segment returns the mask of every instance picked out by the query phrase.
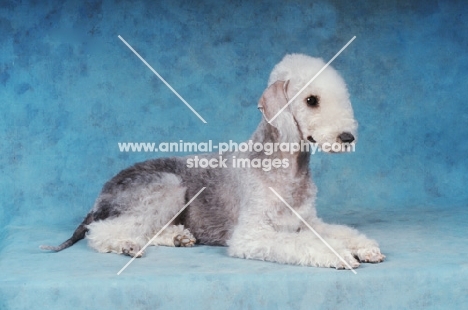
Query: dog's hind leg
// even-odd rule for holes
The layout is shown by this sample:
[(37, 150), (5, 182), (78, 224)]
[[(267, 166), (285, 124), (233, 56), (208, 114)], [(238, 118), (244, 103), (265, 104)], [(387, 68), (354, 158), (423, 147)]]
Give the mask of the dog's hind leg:
[(155, 245), (174, 247), (191, 247), (196, 243), (196, 238), (191, 234), (189, 230), (182, 225), (171, 225), (164, 230), (158, 237), (153, 240), (152, 244)]
[(86, 237), (91, 247), (99, 252), (111, 252), (121, 254), (125, 254), (133, 256), (139, 252), (144, 246), (149, 241), (181, 210), (185, 203), (186, 188), (182, 186), (175, 175), (166, 175), (164, 179), (167, 181), (172, 180), (172, 182), (157, 182), (149, 183), (132, 188), (126, 191), (117, 192), (111, 197), (105, 200), (106, 205), (118, 204), (122, 212), (117, 216), (90, 223), (87, 227), (89, 231)]
[[(91, 223), (88, 227), (88, 233), (86, 237), (88, 240), (88, 245), (97, 251), (103, 253), (113, 253), (134, 256), (141, 250), (148, 240), (144, 231), (137, 228), (141, 228), (137, 218), (126, 216), (119, 217)], [(141, 255), (136, 256), (140, 257)]]
[[(116, 218), (116, 219), (91, 223), (89, 226), (90, 232), (87, 237), (89, 241), (90, 246), (99, 252), (109, 252), (134, 256), (140, 254), (136, 257), (141, 257), (143, 253), (138, 253), (157, 233), (151, 236), (142, 231), (140, 235), (133, 232), (126, 231), (126, 227), (134, 227), (135, 223), (134, 219)], [(193, 247), (196, 241), (195, 237), (182, 225), (171, 225), (164, 230), (152, 241), (150, 245), (155, 245), (173, 247)]]

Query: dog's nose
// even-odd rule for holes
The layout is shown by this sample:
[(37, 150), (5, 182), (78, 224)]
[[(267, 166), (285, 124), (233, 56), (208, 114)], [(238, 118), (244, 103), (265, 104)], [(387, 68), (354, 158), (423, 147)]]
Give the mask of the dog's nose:
[(350, 143), (354, 141), (355, 140), (354, 136), (351, 133), (347, 132), (343, 132), (345, 133), (341, 133), (338, 137), (343, 143)]

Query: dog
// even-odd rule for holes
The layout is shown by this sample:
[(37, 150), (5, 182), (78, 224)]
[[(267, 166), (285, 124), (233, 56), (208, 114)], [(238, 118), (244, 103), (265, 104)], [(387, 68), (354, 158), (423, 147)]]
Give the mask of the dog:
[[(226, 161), (225, 167), (193, 168), (187, 164), (195, 156), (160, 158), (138, 163), (120, 172), (105, 184), (92, 209), (70, 238), (59, 246), (41, 246), (43, 250), (60, 251), (86, 237), (91, 248), (99, 252), (110, 252), (139, 257), (143, 255), (142, 247), (152, 238), (152, 245), (190, 247), (196, 244), (227, 246), (229, 256), (305, 266), (329, 267), (340, 269), (356, 268), (362, 263), (379, 263), (385, 259), (376, 241), (368, 238), (356, 230), (346, 226), (326, 224), (316, 215), (315, 202), (317, 190), (312, 180), (309, 165), (311, 152), (298, 149), (285, 151), (280, 148), (268, 155), (263, 152), (232, 150), (223, 155)], [(250, 142), (265, 145), (303, 144), (313, 143), (325, 150), (325, 146), (336, 143), (351, 144), (356, 142), (357, 127), (345, 82), (337, 71), (329, 66), (299, 94), (300, 89), (326, 64), (321, 59), (299, 54), (288, 54), (271, 71), (267, 88), (258, 102), (258, 107), (263, 116)], [(336, 256), (273, 192), (271, 188), (306, 221), (341, 257)], [(182, 208), (202, 187), (206, 187), (196, 198), (157, 238), (153, 238)], [(253, 164), (276, 163), (272, 169), (265, 169)], [(217, 158), (217, 154), (198, 155), (209, 160)], [(252, 164), (239, 167), (239, 160)]]

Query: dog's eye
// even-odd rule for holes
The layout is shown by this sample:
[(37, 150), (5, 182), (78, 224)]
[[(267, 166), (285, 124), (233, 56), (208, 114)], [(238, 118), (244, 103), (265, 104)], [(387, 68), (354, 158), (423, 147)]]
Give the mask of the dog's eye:
[(318, 100), (316, 96), (310, 96), (306, 98), (306, 102), (309, 107), (317, 107), (318, 105)]

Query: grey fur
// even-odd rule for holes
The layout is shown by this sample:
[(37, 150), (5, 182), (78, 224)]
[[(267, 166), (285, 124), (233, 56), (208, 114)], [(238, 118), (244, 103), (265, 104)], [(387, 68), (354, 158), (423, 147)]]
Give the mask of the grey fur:
[[(207, 187), (181, 215), (177, 222), (183, 225), (192, 232), (198, 243), (210, 245), (219, 245), (226, 246), (239, 217), (239, 211), (240, 199), (249, 199), (241, 189), (245, 186), (244, 174), (253, 169), (243, 168), (230, 169), (222, 168), (190, 169), (186, 167), (187, 159), (196, 155), (183, 157), (160, 158), (138, 163), (120, 172), (105, 184), (97, 199), (94, 207), (75, 231), (73, 237), (57, 247), (45, 246), (40, 247), (46, 250), (60, 251), (72, 245), (79, 240), (85, 238), (86, 226), (92, 222), (125, 215), (134, 203), (131, 199), (123, 202), (121, 193), (160, 183), (161, 173), (175, 174), (181, 178), (182, 184), (186, 189), (185, 203), (203, 187)], [(245, 158), (252, 159), (257, 158), (261, 159), (270, 158), (286, 159), (296, 163), (295, 177), (288, 181), (290, 172), (282, 169), (272, 170), (267, 172), (256, 168), (252, 177), (264, 180), (273, 185), (281, 180), (282, 186), (291, 186), (295, 188), (293, 194), (294, 200), (290, 202), (294, 205), (301, 205), (307, 197), (306, 193), (310, 182), (310, 176), (308, 166), (310, 156), (309, 152), (300, 152), (294, 155), (278, 152), (268, 156), (261, 152), (248, 153), (238, 152), (228, 152), (223, 154), (223, 158), (227, 158), (227, 166), (231, 168), (233, 155), (236, 159)], [(255, 143), (279, 142), (279, 131), (263, 119), (251, 139)], [(219, 154), (204, 154), (203, 158), (217, 158)], [(175, 208), (181, 209), (182, 205)]]

